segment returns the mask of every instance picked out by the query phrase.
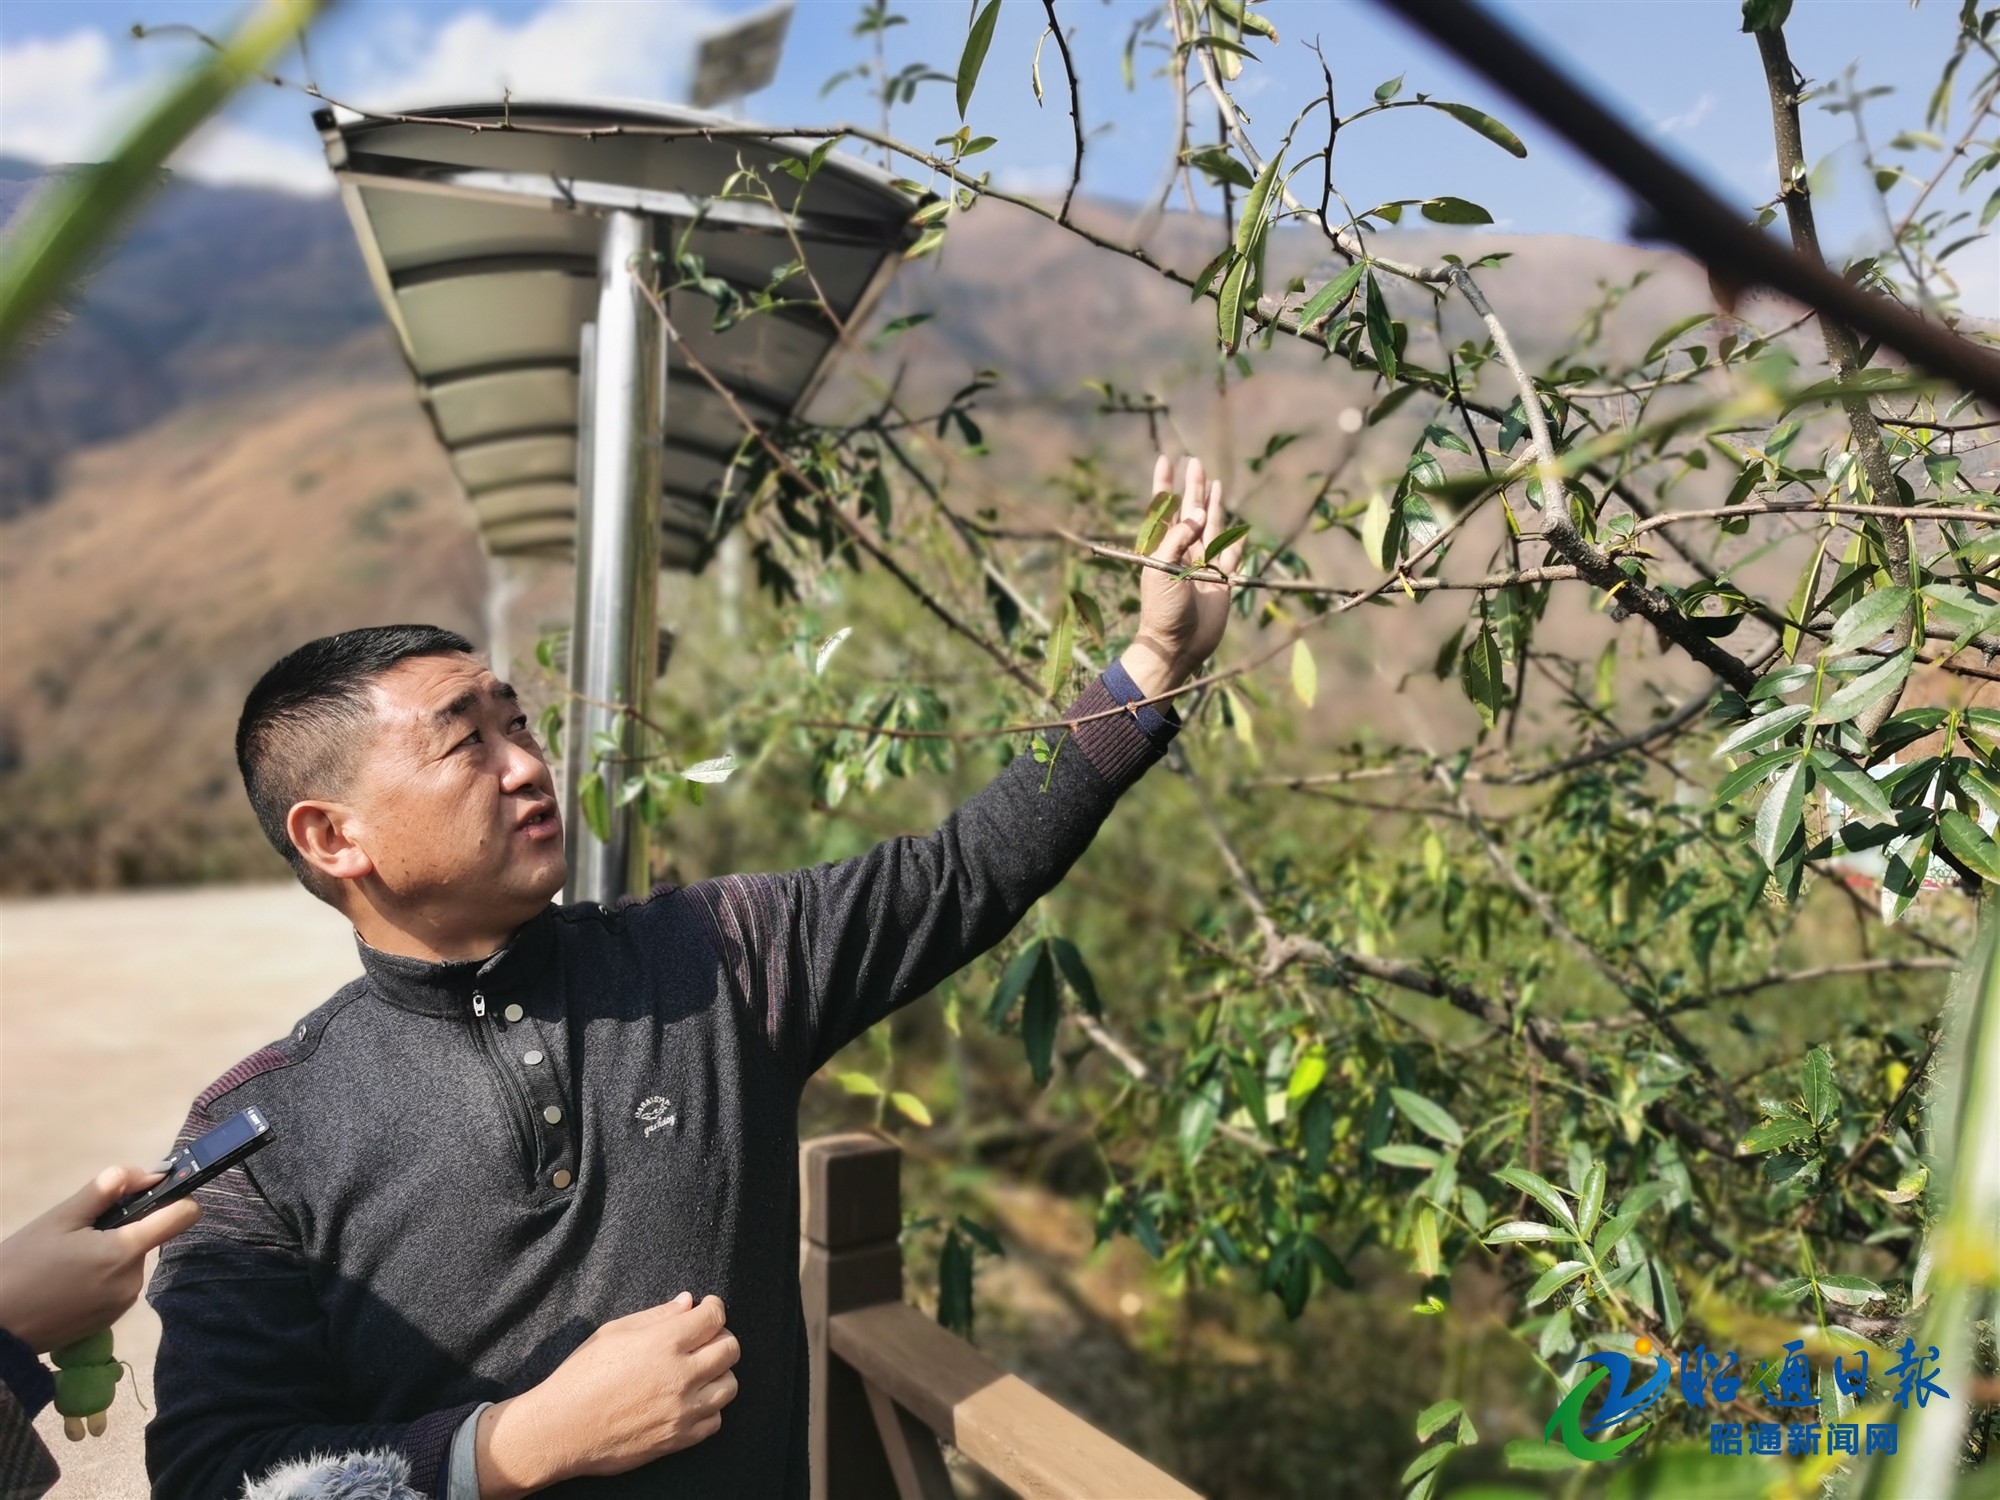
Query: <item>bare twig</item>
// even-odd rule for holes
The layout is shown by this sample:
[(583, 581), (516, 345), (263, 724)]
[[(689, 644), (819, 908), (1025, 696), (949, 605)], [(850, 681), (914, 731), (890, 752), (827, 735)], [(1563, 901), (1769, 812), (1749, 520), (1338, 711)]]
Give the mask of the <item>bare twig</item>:
[(1078, 81), (1068, 41), (1056, 12), (1055, 0), (1043, 0), (1051, 31), (1056, 42), (1069, 91), (1074, 139), (1074, 155), (1071, 177), (1057, 216), (1057, 223), (1067, 225), (1083, 168), (1085, 149), (1085, 135), (1081, 117)]

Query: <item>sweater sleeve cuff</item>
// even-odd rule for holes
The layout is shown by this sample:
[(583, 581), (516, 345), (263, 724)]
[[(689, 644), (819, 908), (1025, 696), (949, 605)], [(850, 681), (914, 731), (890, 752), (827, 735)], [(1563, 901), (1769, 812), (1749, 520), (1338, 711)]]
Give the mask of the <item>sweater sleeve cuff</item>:
[(52, 1400), (54, 1392), (54, 1376), (23, 1340), (5, 1329), (0, 1329), (0, 1379), (11, 1391), (25, 1414), (32, 1419)]
[(450, 1477), (449, 1464), (455, 1436), (468, 1417), (476, 1411), (478, 1403), (465, 1404), (429, 1414), (411, 1423), (405, 1431), (400, 1447), (410, 1466), (410, 1486), (421, 1494), (439, 1500), (451, 1500), (451, 1492), (444, 1488)]
[[(1164, 754), (1180, 726), (1177, 714), (1160, 714), (1153, 706), (1126, 707), (1145, 696), (1121, 665), (1115, 662), (1061, 716), (1072, 725), (1072, 738), (1091, 764), (1118, 793), (1123, 791)], [(1123, 707), (1125, 711), (1106, 713)]]
[(479, 1417), (492, 1403), (478, 1403), (459, 1425), (450, 1445), (447, 1477), (439, 1487), (440, 1500), (481, 1500), (477, 1469), (476, 1442)]

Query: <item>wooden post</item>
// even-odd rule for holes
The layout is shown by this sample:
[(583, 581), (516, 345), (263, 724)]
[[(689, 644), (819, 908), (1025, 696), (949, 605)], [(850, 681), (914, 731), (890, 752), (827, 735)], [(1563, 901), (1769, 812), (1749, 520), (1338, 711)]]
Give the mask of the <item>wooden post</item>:
[(801, 1291), (809, 1347), (811, 1500), (873, 1500), (898, 1494), (898, 1483), (882, 1444), (866, 1388), (858, 1374), (831, 1354), (828, 1325), (832, 1315), (865, 1306), (901, 1301), (899, 1148), (873, 1135), (852, 1134), (805, 1141), (801, 1150)]

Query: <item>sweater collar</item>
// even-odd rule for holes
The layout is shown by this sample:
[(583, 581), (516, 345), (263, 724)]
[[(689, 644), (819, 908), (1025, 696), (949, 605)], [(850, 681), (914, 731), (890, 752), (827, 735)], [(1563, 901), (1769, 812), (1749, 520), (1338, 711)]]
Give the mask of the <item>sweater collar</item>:
[(356, 935), (362, 966), (373, 990), (385, 1000), (403, 1010), (430, 1016), (452, 1016), (467, 1013), (475, 989), (489, 998), (528, 990), (536, 984), (553, 950), (554, 909), (551, 905), (515, 931), (505, 946), (483, 958), (434, 962), (393, 954), (374, 948)]

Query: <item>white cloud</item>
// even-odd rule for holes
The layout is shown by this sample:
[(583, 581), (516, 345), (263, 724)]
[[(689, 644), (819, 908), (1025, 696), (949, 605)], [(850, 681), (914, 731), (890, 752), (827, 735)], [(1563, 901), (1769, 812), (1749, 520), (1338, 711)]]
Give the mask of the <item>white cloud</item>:
[(662, 101), (681, 96), (697, 40), (723, 17), (699, 0), (655, 0), (642, 4), (606, 3), (602, 0), (556, 0), (518, 22), (504, 21), (483, 10), (460, 11), (419, 40), (405, 31), (393, 41), (394, 60), (377, 56), (347, 89), (351, 102), (378, 109), (495, 100), (505, 88), (522, 98), (580, 99), (613, 97)]
[(1697, 127), (1711, 113), (1718, 100), (1712, 92), (1704, 91), (1693, 104), (1683, 111), (1653, 121), (1653, 133), (1661, 137), (1685, 133)]
[[(361, 48), (320, 79), (329, 94), (366, 107), (391, 108), (496, 100), (506, 88), (518, 98), (670, 100), (683, 97), (696, 43), (724, 17), (702, 0), (554, 0), (520, 20), (501, 19), (482, 9), (460, 9), (439, 20), (430, 6), (379, 13)], [(100, 159), (115, 140), (115, 132), (177, 60), (164, 52), (138, 57), (107, 30), (86, 26), (66, 34), (0, 46), (0, 153), (48, 163)], [(317, 142), (303, 123), (311, 102), (300, 97), (295, 121), (220, 119), (205, 126), (172, 161), (173, 168), (203, 181), (321, 192), (333, 186)]]
[(331, 193), (335, 185), (324, 155), (311, 135), (303, 133), (297, 141), (226, 120), (217, 120), (204, 127), (172, 160), (173, 169), (204, 182), (270, 188), (305, 194)]
[[(48, 163), (93, 160), (107, 149), (107, 123), (121, 118), (134, 92), (133, 84), (114, 80), (114, 51), (105, 32), (85, 27), (61, 37), (34, 39), (0, 47), (0, 153)], [(79, 108), (79, 101), (89, 101), (89, 108)]]

